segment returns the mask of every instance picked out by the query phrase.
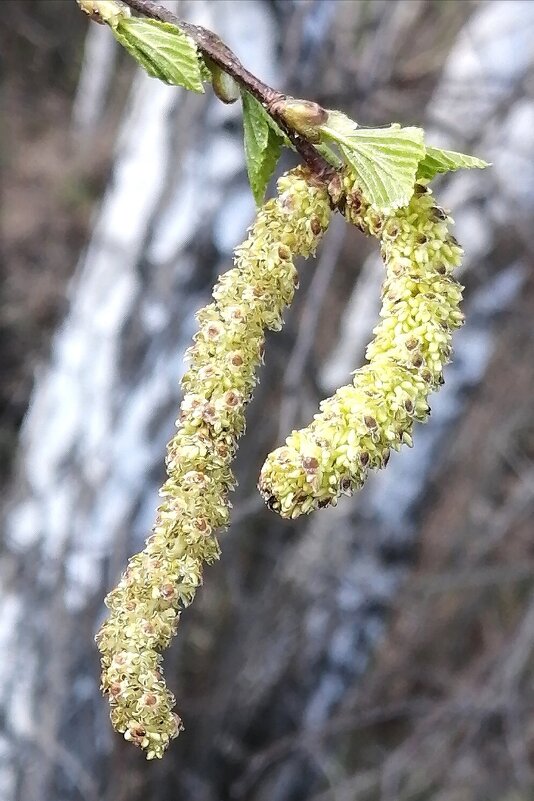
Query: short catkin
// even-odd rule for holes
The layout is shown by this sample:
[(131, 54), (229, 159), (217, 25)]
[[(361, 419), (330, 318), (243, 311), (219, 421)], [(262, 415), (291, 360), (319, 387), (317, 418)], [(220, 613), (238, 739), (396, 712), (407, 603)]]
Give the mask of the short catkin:
[(431, 191), (418, 183), (409, 205), (381, 215), (365, 202), (351, 173), (345, 173), (343, 180), (331, 185), (332, 201), (342, 208), (347, 220), (379, 240), (386, 271), (382, 292), (381, 319), (366, 352), (368, 363), (356, 371), (352, 382), (321, 403), (320, 410), (308, 427), (291, 433), (285, 444), (268, 455), (260, 474), (259, 489), (268, 505), (284, 517), (292, 518), (335, 503), (341, 494), (349, 494), (363, 486), (369, 470), (386, 466), (392, 448), (398, 450), (402, 444), (412, 445), (413, 421), (424, 421), (429, 414), (428, 395), (443, 382), (442, 371), (451, 356), (451, 333), (464, 322), (459, 306), (463, 289), (450, 274), (460, 263), (463, 252), (449, 230), (452, 219), (433, 202)]
[(199, 330), (187, 355), (190, 365), (181, 383), (184, 392), (176, 432), (168, 446), (166, 464), (168, 478), (160, 492), (162, 498), (152, 532), (143, 551), (133, 556), (118, 585), (105, 599), (111, 613), (96, 637), (101, 654), (103, 692), (109, 696), (113, 726), (126, 738), (145, 750), (148, 759), (162, 756), (170, 740), (182, 729), (181, 719), (172, 712), (175, 701), (164, 682), (160, 654), (176, 632), (181, 609), (189, 605), (202, 581), (203, 564), (218, 558), (219, 546), (214, 532), (228, 524), (228, 493), (235, 484), (230, 465), (245, 425), (244, 412), (257, 380), (255, 371), (262, 359), (264, 331), (281, 327), (283, 310), (291, 301), (298, 281), (293, 257), (312, 255), (331, 217), (328, 190), (315, 182), (307, 170), (299, 167), (278, 180), (278, 197), (263, 204), (245, 242), (235, 251), (234, 268), (222, 275), (214, 289), (213, 302), (198, 313)]

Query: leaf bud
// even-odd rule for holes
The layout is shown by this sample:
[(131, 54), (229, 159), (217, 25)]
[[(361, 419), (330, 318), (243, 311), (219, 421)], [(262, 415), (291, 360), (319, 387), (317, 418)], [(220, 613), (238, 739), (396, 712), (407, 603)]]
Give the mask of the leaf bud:
[(237, 101), (240, 95), (240, 90), (238, 85), (232, 76), (231, 76), (209, 58), (205, 57), (204, 61), (211, 74), (213, 91), (220, 100), (226, 104), (231, 104)]
[(320, 126), (324, 124), (328, 118), (328, 112), (318, 104), (314, 102), (291, 98), (287, 98), (277, 101), (273, 106), (273, 111), (279, 114), (291, 128), (311, 142), (316, 143), (321, 142), (321, 137)]

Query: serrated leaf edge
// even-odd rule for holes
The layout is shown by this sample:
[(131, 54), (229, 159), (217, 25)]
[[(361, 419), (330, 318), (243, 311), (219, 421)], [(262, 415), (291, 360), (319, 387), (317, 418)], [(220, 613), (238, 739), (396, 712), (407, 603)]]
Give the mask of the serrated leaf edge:
[[(150, 75), (172, 85), (178, 85), (199, 93), (204, 93), (204, 88), (202, 82), (202, 61), (194, 40), (177, 26), (155, 20), (123, 16), (115, 25), (110, 26), (116, 39)], [(158, 50), (150, 45), (138, 34), (137, 30), (143, 27), (150, 28), (154, 30), (177, 36), (185, 44), (190, 48), (191, 55), (195, 55), (197, 69), (196, 74), (191, 59), (186, 56), (170, 57), (166, 52), (161, 52), (160, 58), (170, 64), (171, 69), (162, 68), (160, 63), (153, 57)], [(183, 80), (178, 80), (173, 75), (173, 80), (169, 80), (166, 76), (175, 70), (183, 75)], [(129, 33), (134, 41), (128, 38)]]

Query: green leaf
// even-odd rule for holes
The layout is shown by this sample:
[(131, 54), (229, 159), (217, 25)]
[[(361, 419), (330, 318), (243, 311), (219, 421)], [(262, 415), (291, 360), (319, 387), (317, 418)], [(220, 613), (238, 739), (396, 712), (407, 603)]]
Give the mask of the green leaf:
[(204, 75), (200, 58), (194, 41), (174, 25), (149, 19), (121, 17), (111, 28), (115, 37), (150, 75), (172, 85), (178, 85), (199, 93), (205, 92), (202, 83)]
[(254, 96), (242, 89), (242, 96), (245, 115), (248, 111), (250, 117), (254, 118), (262, 127), (268, 126), (278, 137), (282, 139), (285, 146), (294, 150), (295, 148), (285, 133), (275, 121), (268, 113), (260, 102), (255, 99)]
[(322, 135), (338, 144), (345, 160), (352, 166), (358, 177), (363, 194), (371, 204), (380, 210), (407, 205), (412, 197), (419, 163), (425, 157), (424, 134), (422, 129), (414, 127), (403, 128), (397, 124), (382, 128), (358, 128), (357, 124), (341, 113), (330, 113), (327, 123), (321, 127)]
[(417, 173), (417, 178), (427, 180), (431, 180), (438, 174), (465, 168), (484, 168), (490, 166), (488, 162), (475, 157), (460, 153), (427, 146), (425, 158), (420, 162)]
[(244, 144), (248, 176), (256, 204), (260, 206), (263, 201), (266, 189), (278, 161), (284, 141), (282, 136), (271, 123), (270, 117), (259, 102), (248, 92), (243, 90), (241, 94), (243, 104)]
[(245, 143), (247, 142), (247, 138), (252, 137), (259, 150), (263, 149), (267, 146), (270, 128), (269, 121), (269, 116), (261, 104), (247, 90), (242, 90), (241, 94), (243, 106), (245, 137)]

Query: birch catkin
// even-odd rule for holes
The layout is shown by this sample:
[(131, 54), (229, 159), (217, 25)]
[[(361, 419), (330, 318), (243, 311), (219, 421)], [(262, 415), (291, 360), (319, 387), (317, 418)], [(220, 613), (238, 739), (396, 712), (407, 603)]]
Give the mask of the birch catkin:
[(278, 180), (278, 197), (263, 204), (246, 240), (235, 252), (235, 267), (221, 276), (213, 291), (213, 302), (198, 313), (200, 328), (188, 353), (190, 366), (182, 381), (184, 393), (175, 435), (168, 446), (166, 463), (168, 478), (160, 492), (162, 499), (152, 533), (143, 551), (131, 558), (119, 585), (105, 599), (111, 613), (96, 637), (102, 657), (102, 689), (110, 698), (112, 724), (124, 737), (146, 750), (147, 758), (161, 757), (170, 741), (182, 728), (181, 720), (173, 713), (174, 699), (165, 684), (160, 666), (162, 649), (166, 648), (176, 631), (181, 609), (190, 604), (202, 579), (203, 564), (219, 557), (219, 547), (214, 532), (228, 523), (228, 493), (235, 484), (230, 465), (245, 425), (244, 412), (257, 380), (255, 372), (262, 358), (264, 332), (281, 328), (283, 309), (291, 302), (298, 280), (293, 258), (312, 254), (329, 222), (330, 208), (327, 190), (314, 182), (307, 170), (299, 167)]
[(462, 250), (449, 232), (450, 217), (434, 204), (430, 191), (419, 184), (408, 206), (385, 214), (379, 214), (365, 203), (351, 175), (346, 172), (342, 187), (335, 187), (334, 202), (344, 201), (344, 214), (350, 222), (379, 239), (386, 270), (386, 279), (382, 289), (381, 321), (374, 330), (375, 336), (366, 353), (368, 364), (355, 371), (353, 382), (322, 403), (310, 426), (291, 434), (284, 445), (269, 454), (261, 471), (259, 488), (268, 505), (284, 517), (294, 517), (336, 502), (341, 494), (350, 494), (362, 486), (369, 470), (384, 467), (387, 463), (391, 448), (398, 450), (403, 443), (412, 444), (411, 435), (414, 421), (424, 421), (429, 413), (428, 394), (442, 382), (443, 365), (450, 359), (452, 331), (462, 324), (463, 316), (459, 309), (463, 289), (449, 274), (460, 264)]

